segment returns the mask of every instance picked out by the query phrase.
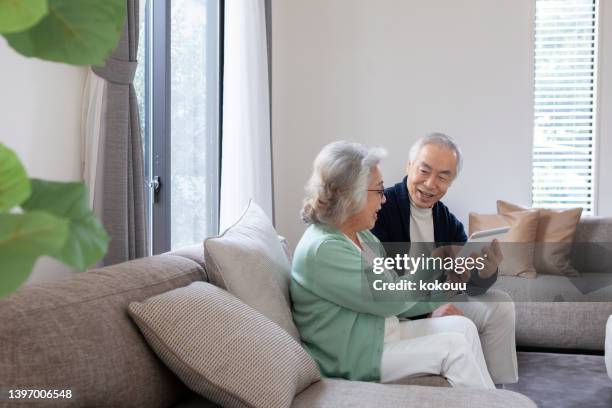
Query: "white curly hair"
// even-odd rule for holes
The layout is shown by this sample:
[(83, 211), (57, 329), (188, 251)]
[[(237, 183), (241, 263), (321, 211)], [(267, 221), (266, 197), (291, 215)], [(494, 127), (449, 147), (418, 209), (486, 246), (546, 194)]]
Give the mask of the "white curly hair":
[(344, 141), (336, 141), (325, 146), (317, 156), (314, 162), (312, 174), (305, 188), (306, 195), (301, 213), (302, 220), (308, 224), (318, 223), (337, 226), (341, 224), (349, 217), (362, 209), (366, 201), (369, 178), (372, 171), (386, 155), (386, 151), (381, 148), (367, 148), (361, 144)]

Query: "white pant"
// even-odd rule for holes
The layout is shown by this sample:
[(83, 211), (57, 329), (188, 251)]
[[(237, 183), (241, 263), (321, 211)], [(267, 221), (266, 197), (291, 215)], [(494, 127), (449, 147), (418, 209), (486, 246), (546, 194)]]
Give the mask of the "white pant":
[(467, 297), (468, 302), (452, 302), (464, 312), (465, 316), (474, 322), (478, 331), (489, 373), (495, 384), (509, 384), (518, 382), (518, 375), (515, 336), (515, 307), (510, 296), (500, 290), (490, 290), (476, 297)]
[[(380, 368), (380, 382), (385, 383), (392, 382), (400, 379), (428, 374), (442, 374), (453, 387), (457, 387), (481, 389), (495, 389), (494, 384), (489, 375), (482, 351), (477, 329), (471, 320), (462, 316), (447, 316), (441, 317), (397, 322), (389, 331), (387, 327)], [(387, 325), (393, 321), (387, 318)]]
[(467, 301), (453, 303), (464, 311), (466, 317), (451, 316), (399, 322), (386, 333), (381, 365), (381, 382), (391, 382), (403, 378), (429, 374), (443, 374), (454, 387), (491, 388), (492, 383), (515, 383), (518, 379), (515, 340), (515, 319), (514, 304), (509, 296), (502, 291), (491, 290), (477, 297), (467, 297)]

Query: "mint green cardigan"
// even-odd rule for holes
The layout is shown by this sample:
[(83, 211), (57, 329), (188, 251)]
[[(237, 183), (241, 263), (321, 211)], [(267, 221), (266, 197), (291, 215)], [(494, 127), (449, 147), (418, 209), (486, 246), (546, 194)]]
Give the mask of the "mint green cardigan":
[[(293, 306), (293, 317), (300, 333), (303, 345), (317, 363), (324, 376), (366, 381), (379, 381), (381, 356), (383, 348), (385, 318), (391, 316), (408, 317), (430, 312), (441, 303), (414, 300), (414, 294), (382, 294), (377, 298), (377, 294), (369, 291), (367, 286), (371, 279), (381, 279), (386, 282), (415, 278), (411, 276), (404, 278), (373, 275), (371, 269), (363, 268), (361, 253), (349, 239), (336, 228), (314, 224), (308, 227), (296, 248), (292, 266), (291, 295)], [(367, 230), (358, 233), (362, 242), (367, 242), (380, 257), (385, 255), (383, 247), (375, 236)]]

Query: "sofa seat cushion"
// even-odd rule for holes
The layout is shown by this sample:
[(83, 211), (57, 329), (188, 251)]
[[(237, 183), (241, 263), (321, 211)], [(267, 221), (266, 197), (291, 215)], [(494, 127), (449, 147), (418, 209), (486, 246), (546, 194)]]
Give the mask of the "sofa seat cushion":
[(450, 408), (536, 408), (535, 404), (528, 398), (515, 392), (503, 390), (476, 390), (417, 386), (411, 385), (395, 385), (333, 379), (323, 379), (296, 396), (291, 407), (298, 408), (333, 408), (372, 407), (376, 408), (389, 407)]
[(492, 287), (508, 293), (514, 299), (516, 315), (516, 343), (521, 346), (591, 350), (604, 350), (604, 328), (608, 317), (612, 312), (612, 274), (583, 273), (580, 277), (568, 277), (548, 275), (539, 275), (534, 279), (524, 279), (502, 275)]
[(522, 346), (604, 351), (605, 327), (607, 318), (612, 312), (612, 302), (521, 302), (515, 303), (516, 313), (516, 344)]
[(612, 302), (612, 270), (611, 273), (584, 273), (576, 277), (569, 277), (554, 275), (539, 275), (534, 279), (522, 279), (512, 276), (499, 276), (493, 287), (508, 293), (515, 303), (522, 302)]
[(424, 375), (422, 376), (406, 378), (391, 382), (391, 384), (414, 385), (436, 387), (451, 387), (450, 383), (448, 382), (446, 378), (441, 375)]

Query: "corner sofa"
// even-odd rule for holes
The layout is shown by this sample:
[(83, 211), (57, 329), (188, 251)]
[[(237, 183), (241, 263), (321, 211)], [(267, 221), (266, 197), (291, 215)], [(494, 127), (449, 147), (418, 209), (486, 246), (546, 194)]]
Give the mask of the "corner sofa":
[(516, 345), (542, 348), (604, 351), (606, 323), (612, 312), (612, 218), (587, 216), (581, 219), (578, 225), (569, 261), (581, 275), (577, 277), (570, 277), (538, 274), (534, 279), (510, 276), (500, 276), (493, 287), (507, 292), (515, 302), (516, 318)]
[[(210, 407), (217, 406), (189, 390), (162, 362), (147, 344), (137, 327), (127, 314), (129, 302), (138, 301), (199, 281), (208, 281), (202, 246), (198, 245), (166, 254), (144, 258), (79, 274), (68, 280), (23, 287), (9, 297), (0, 300), (0, 345), (0, 406), (11, 406), (14, 401), (8, 399), (8, 389), (70, 389), (73, 398), (19, 401), (15, 406), (144, 407)], [(411, 407), (532, 408), (536, 405), (524, 395), (505, 390), (490, 390), (482, 391), (428, 386), (441, 384), (435, 377), (426, 377), (407, 384), (382, 384), (323, 378), (295, 396), (292, 407)]]

